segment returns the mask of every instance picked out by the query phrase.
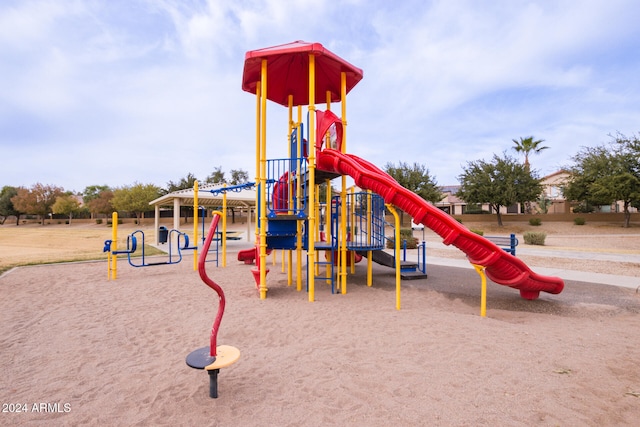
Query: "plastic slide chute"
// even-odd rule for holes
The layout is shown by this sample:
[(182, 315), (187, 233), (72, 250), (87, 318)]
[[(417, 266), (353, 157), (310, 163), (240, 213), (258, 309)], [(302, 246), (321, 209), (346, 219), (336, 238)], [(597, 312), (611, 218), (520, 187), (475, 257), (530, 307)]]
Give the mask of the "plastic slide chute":
[(386, 203), (396, 206), (413, 217), (415, 222), (423, 224), (441, 236), (445, 245), (453, 245), (465, 253), (472, 264), (484, 266), (487, 276), (496, 283), (518, 289), (522, 297), (530, 300), (538, 298), (541, 291), (558, 295), (564, 288), (564, 281), (558, 277), (544, 276), (533, 272), (524, 262), (508, 253), (490, 241), (471, 231), (443, 211), (431, 205), (419, 196), (403, 187), (388, 174), (369, 162), (354, 155), (342, 153), (333, 149), (326, 148), (317, 154), (317, 168), (324, 171), (351, 176), (359, 187), (372, 191), (383, 197)]
[[(259, 250), (258, 246), (256, 246), (248, 249), (240, 250), (237, 257), (238, 261), (242, 261), (246, 264), (253, 264), (259, 256)], [(270, 255), (273, 249), (267, 249), (266, 254)]]
[(253, 264), (258, 255), (257, 256), (258, 251), (258, 247), (257, 246), (252, 248), (241, 250), (239, 251), (237, 257), (238, 261), (242, 261), (246, 264)]

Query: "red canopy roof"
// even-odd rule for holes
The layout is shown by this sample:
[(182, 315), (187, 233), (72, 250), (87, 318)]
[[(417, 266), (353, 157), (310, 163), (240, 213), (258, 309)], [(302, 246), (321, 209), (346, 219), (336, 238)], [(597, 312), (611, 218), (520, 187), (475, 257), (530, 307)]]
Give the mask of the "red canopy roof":
[(267, 99), (288, 107), (288, 96), (293, 94), (293, 105), (309, 105), (309, 54), (313, 53), (315, 57), (315, 103), (325, 103), (327, 90), (331, 92), (331, 102), (340, 102), (340, 92), (341, 72), (346, 72), (346, 90), (347, 94), (363, 78), (363, 71), (349, 63), (325, 48), (319, 43), (310, 43), (302, 41), (297, 41), (292, 43), (246, 52), (242, 85), (243, 90), (255, 94), (257, 85), (260, 80), (262, 59), (267, 59)]

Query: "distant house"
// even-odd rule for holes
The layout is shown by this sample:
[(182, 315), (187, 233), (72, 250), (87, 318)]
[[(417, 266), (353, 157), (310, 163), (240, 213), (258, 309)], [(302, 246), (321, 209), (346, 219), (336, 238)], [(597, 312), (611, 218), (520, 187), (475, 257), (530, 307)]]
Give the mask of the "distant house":
[[(532, 201), (532, 213), (553, 214), (571, 213), (573, 206), (571, 202), (566, 200), (563, 193), (563, 189), (566, 185), (570, 177), (570, 173), (564, 170), (560, 170), (540, 179), (543, 190), (542, 197), (537, 201)], [(484, 211), (495, 213), (488, 205), (477, 206), (470, 207), (462, 200), (457, 197), (456, 194), (460, 186), (453, 186), (440, 186), (445, 196), (441, 201), (435, 204), (439, 208), (452, 215), (468, 213), (472, 208), (476, 213), (480, 208)], [(596, 212), (607, 213), (615, 213), (623, 211), (624, 205), (622, 201), (618, 201), (609, 205), (595, 206)], [(516, 204), (511, 206), (502, 208), (502, 214), (512, 214), (525, 213), (525, 208), (520, 204)], [(637, 213), (639, 209), (631, 207), (629, 209), (631, 213)]]
[[(533, 213), (562, 213), (569, 212), (570, 206), (563, 197), (562, 189), (569, 177), (569, 173), (563, 170), (545, 176), (540, 180), (543, 187), (543, 198), (538, 201), (532, 201), (532, 207)], [(452, 215), (458, 215), (472, 212), (485, 211), (491, 213), (495, 213), (488, 204), (468, 206), (466, 202), (456, 196), (457, 191), (460, 189), (461, 185), (450, 185), (439, 187), (445, 195), (441, 201), (434, 205)], [(515, 204), (501, 209), (503, 214), (517, 214), (525, 212), (525, 208), (520, 204)]]
[(560, 170), (544, 177), (540, 180), (543, 187), (543, 196), (539, 201), (532, 203), (533, 213), (547, 213), (551, 214), (556, 213), (566, 213), (570, 212), (570, 204), (565, 200), (562, 189), (566, 184), (570, 176), (569, 172), (564, 170)]
[[(542, 178), (541, 182), (544, 189), (544, 199), (546, 203), (539, 202), (534, 204), (534, 208), (537, 208), (537, 212), (553, 214), (554, 213), (568, 213), (572, 212), (574, 206), (571, 202), (566, 200), (563, 194), (563, 188), (567, 183), (570, 177), (570, 173), (564, 170), (560, 170)], [(614, 213), (623, 212), (624, 208), (624, 204), (621, 200), (607, 205), (595, 206), (596, 212), (607, 213)], [(631, 207), (629, 209), (631, 213), (637, 213), (638, 209)]]
[(438, 188), (444, 193), (444, 197), (438, 202), (434, 204), (438, 208), (451, 215), (457, 215), (464, 214), (467, 209), (467, 204), (462, 200), (456, 196), (457, 191), (460, 189), (461, 185), (451, 185), (447, 186), (442, 186)]

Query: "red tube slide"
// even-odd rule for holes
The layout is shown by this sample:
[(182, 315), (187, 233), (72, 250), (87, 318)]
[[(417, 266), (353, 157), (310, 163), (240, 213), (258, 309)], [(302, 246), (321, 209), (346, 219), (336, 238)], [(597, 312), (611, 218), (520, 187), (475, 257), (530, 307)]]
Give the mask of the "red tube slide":
[(249, 249), (240, 250), (238, 253), (237, 257), (238, 261), (242, 261), (246, 264), (253, 264), (257, 256), (258, 249), (257, 246)]
[(351, 176), (359, 187), (370, 190), (383, 197), (386, 203), (396, 206), (413, 217), (415, 222), (423, 224), (441, 236), (445, 245), (453, 245), (465, 253), (471, 263), (484, 266), (487, 276), (496, 283), (518, 289), (523, 298), (531, 300), (538, 298), (541, 291), (557, 294), (563, 290), (564, 282), (560, 278), (540, 275), (532, 271), (524, 262), (508, 253), (490, 241), (477, 234), (472, 232), (449, 215), (430, 204), (416, 194), (403, 187), (389, 175), (371, 163), (356, 156), (330, 149), (318, 152), (316, 165), (319, 170)]

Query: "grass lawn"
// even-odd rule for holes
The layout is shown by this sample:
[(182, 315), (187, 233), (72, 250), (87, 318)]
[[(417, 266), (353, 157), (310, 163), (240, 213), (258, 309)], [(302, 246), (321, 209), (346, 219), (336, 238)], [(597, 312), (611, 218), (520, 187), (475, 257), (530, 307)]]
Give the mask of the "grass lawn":
[[(91, 224), (67, 225), (63, 224), (47, 225), (30, 224), (17, 226), (6, 224), (0, 227), (0, 274), (16, 266), (90, 260), (106, 260), (107, 256), (103, 251), (104, 241), (112, 238), (112, 228), (103, 224)], [(126, 239), (127, 235), (138, 229), (144, 230), (147, 243), (154, 241), (155, 236), (152, 225), (140, 227), (127, 224), (118, 226), (118, 247), (123, 249), (126, 245)], [(145, 256), (161, 255), (163, 252), (146, 244), (145, 249)]]

